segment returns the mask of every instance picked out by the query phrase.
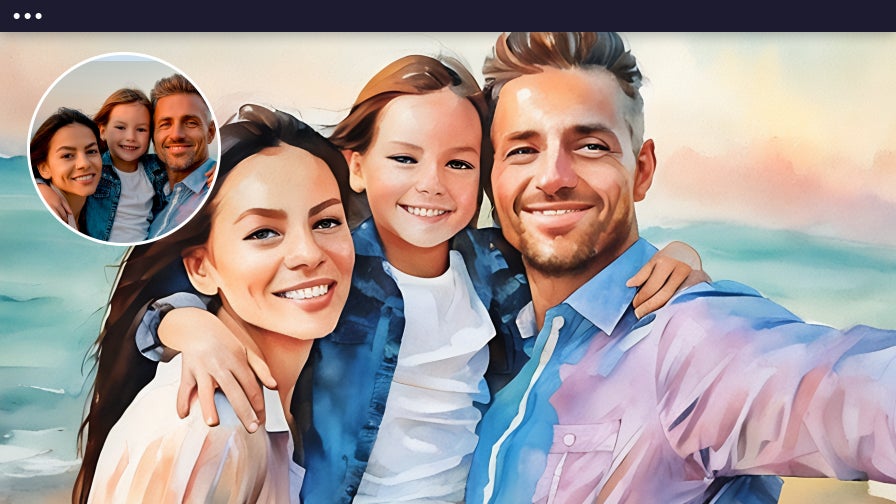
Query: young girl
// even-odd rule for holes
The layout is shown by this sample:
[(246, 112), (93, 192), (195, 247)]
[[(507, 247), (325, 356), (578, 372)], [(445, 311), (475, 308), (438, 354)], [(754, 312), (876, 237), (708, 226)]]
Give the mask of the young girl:
[(149, 98), (139, 89), (121, 88), (107, 98), (93, 119), (99, 127), (104, 146), (107, 150), (103, 154), (103, 176), (97, 190), (87, 203), (91, 215), (99, 216), (88, 221), (87, 233), (97, 239), (120, 243), (133, 243), (145, 240), (153, 216), (157, 214), (165, 202), (163, 190), (168, 180), (165, 169), (160, 164), (156, 155), (148, 153), (151, 138), (152, 122), (152, 108)]
[(63, 107), (46, 119), (36, 131), (31, 140), (29, 150), (32, 171), (39, 189), (42, 185), (47, 194), (45, 201), (52, 199), (64, 200), (71, 211), (64, 220), (70, 227), (83, 232), (86, 225), (85, 203), (89, 195), (93, 194), (99, 182), (102, 168), (100, 150), (100, 135), (96, 124), (82, 112), (72, 109)]
[(83, 461), (72, 496), (76, 502), (297, 502), (302, 470), (292, 462), (292, 416), (288, 415), (292, 386), (264, 391), (268, 415), (265, 432), (247, 433), (231, 413), (223, 395), (217, 399), (223, 425), (212, 430), (197, 414), (181, 419), (176, 416), (174, 405), (180, 374), (179, 357), (160, 365), (152, 379), (120, 342), (134, 340), (129, 323), (154, 294), (146, 278), (177, 267), (199, 292), (211, 297), (210, 311), (242, 345), (256, 349), (280, 384), (294, 384), (311, 348), (311, 341), (331, 332), (347, 299), (354, 254), (343, 206), (347, 185), (345, 160), (324, 137), (289, 115), (245, 105), (240, 112), (240, 121), (223, 126), (222, 182), (215, 187), (208, 202), (186, 226), (156, 243), (132, 248), (123, 263), (98, 346), (98, 367), (91, 407), (80, 432), (87, 435)]
[[(485, 100), (471, 73), (456, 61), (415, 55), (402, 58), (385, 67), (364, 87), (347, 117), (335, 129), (330, 139), (343, 150), (350, 165), (352, 189), (366, 194), (372, 216), (353, 231), (356, 254), (353, 286), (346, 309), (333, 334), (317, 342), (300, 381), (302, 393), (293, 407), (297, 417), (311, 419), (302, 426), (302, 460), (308, 474), (301, 492), (307, 502), (462, 502), (471, 455), (477, 442), (476, 426), (491, 397), (526, 363), (528, 342), (521, 337), (514, 318), (531, 299), (517, 252), (507, 245), (498, 228), (474, 229), (482, 193), (480, 184), (488, 184), (487, 163), (482, 163)], [(187, 308), (169, 311), (158, 330), (167, 346), (181, 350), (199, 384), (219, 383), (229, 396), (238, 394), (233, 377), (247, 374), (244, 369), (209, 349), (211, 338), (227, 338), (221, 325), (199, 310)], [(691, 271), (684, 263), (664, 261), (653, 273), (670, 287), (657, 293), (662, 305)], [(194, 329), (188, 339), (177, 327)], [(180, 390), (182, 399), (188, 396), (189, 388)], [(187, 401), (178, 402), (183, 415)], [(252, 389), (248, 379), (239, 385)]]

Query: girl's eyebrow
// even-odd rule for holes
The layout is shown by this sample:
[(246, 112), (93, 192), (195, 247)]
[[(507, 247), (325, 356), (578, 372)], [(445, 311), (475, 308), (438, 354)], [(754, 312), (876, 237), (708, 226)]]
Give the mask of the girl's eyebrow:
[(234, 221), (236, 223), (248, 216), (253, 215), (258, 215), (263, 217), (276, 218), (286, 218), (286, 210), (256, 207), (254, 208), (250, 208), (240, 213)]

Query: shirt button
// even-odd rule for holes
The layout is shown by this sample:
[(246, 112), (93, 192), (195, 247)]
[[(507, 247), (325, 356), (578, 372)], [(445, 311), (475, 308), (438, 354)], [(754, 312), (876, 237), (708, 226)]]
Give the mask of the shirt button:
[(563, 443), (568, 447), (572, 447), (575, 442), (576, 438), (575, 434), (569, 433), (563, 436)]

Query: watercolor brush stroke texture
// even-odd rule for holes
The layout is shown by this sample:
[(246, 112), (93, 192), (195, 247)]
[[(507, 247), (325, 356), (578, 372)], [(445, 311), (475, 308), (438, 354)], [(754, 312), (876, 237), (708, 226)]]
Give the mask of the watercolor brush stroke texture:
[[(733, 278), (751, 285), (804, 318), (839, 327), (860, 323), (896, 328), (896, 230), (896, 96), (896, 66), (888, 63), (896, 47), (896, 33), (849, 33), (623, 33), (645, 72), (646, 136), (657, 140), (658, 170), (649, 198), (637, 208), (644, 236), (658, 244), (680, 239), (700, 251), (706, 271), (715, 279)], [(83, 359), (96, 335), (123, 248), (90, 242), (72, 233), (47, 214), (32, 185), (25, 156), (31, 118), (44, 93), (61, 73), (84, 59), (111, 52), (138, 52), (161, 58), (187, 73), (202, 89), (220, 121), (226, 120), (242, 102), (259, 101), (292, 112), (311, 124), (332, 125), (341, 118), (367, 76), (403, 53), (458, 53), (479, 77), (481, 64), (497, 33), (315, 33), (254, 34), (238, 37), (216, 33), (178, 34), (163, 38), (153, 34), (4, 33), (0, 35), (0, 55), (7, 68), (0, 75), (0, 109), (0, 325), (0, 502), (66, 502), (77, 465), (75, 437), (92, 377)], [(896, 491), (872, 484), (870, 497), (868, 483), (787, 480), (781, 502), (890, 502)], [(70, 99), (91, 115), (103, 100), (86, 92)]]

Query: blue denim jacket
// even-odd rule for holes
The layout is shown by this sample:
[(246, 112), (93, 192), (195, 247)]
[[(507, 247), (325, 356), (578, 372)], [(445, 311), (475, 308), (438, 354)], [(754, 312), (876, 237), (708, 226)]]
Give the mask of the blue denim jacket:
[[(322, 503), (351, 502), (363, 476), (383, 415), (398, 355), (405, 322), (403, 300), (396, 282), (386, 271), (384, 253), (373, 222), (368, 219), (353, 232), (356, 256), (352, 285), (346, 307), (334, 333), (316, 341), (295, 392), (292, 410), (301, 430), (301, 444), (296, 447), (296, 460), (307, 470), (302, 491), (302, 501), (313, 504)], [(478, 229), (467, 228), (452, 239), (451, 248), (462, 254), (477, 293), (491, 314), (497, 334), (489, 345), (491, 360), (486, 376), (492, 394), (509, 381), (527, 360), (515, 321), (518, 313), (530, 300), (530, 294), (517, 253), (507, 245), (498, 228)]]
[[(94, 238), (105, 241), (109, 240), (113, 223), (121, 193), (121, 182), (113, 167), (110, 153), (107, 151), (102, 155), (103, 167), (100, 181), (94, 194), (88, 197), (82, 214), (86, 214), (85, 226), (82, 228), (86, 234)], [(157, 156), (153, 154), (145, 154), (140, 160), (147, 174), (155, 192), (150, 220), (164, 207), (166, 200), (163, 190), (168, 181), (167, 171), (159, 162)]]

